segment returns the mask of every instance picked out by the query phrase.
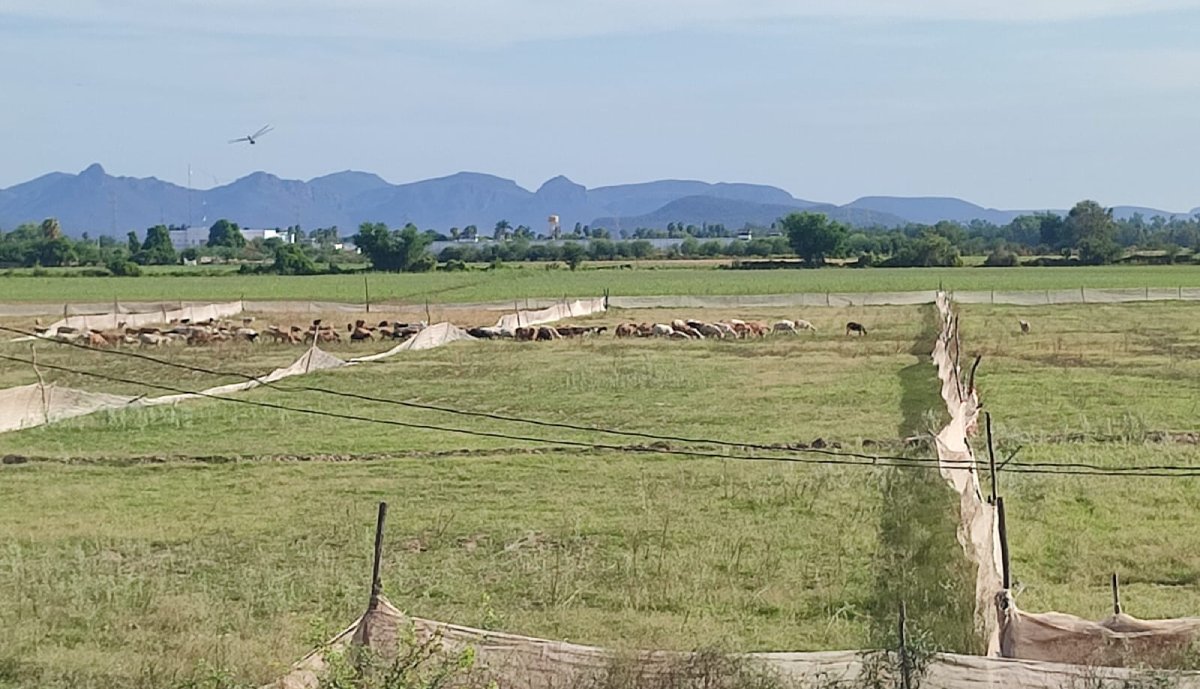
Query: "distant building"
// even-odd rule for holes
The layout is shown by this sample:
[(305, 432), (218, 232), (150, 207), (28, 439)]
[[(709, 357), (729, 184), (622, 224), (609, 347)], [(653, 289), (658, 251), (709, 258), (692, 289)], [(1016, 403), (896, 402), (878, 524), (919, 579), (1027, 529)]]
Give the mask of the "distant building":
[[(181, 229), (174, 229), (170, 231), (171, 242), (176, 251), (181, 251), (185, 249), (202, 247), (206, 245), (209, 237), (209, 227), (186, 227)], [(286, 242), (291, 236), (276, 229), (264, 229), (240, 228), (241, 233), (247, 242), (257, 239), (266, 239), (279, 238)]]
[(269, 239), (278, 238), (286, 242), (289, 235), (276, 229), (261, 229), (241, 228), (241, 233), (248, 243), (257, 239), (267, 240)]
[(207, 243), (209, 232), (209, 227), (186, 227), (181, 229), (172, 229), (169, 234), (173, 248), (177, 251), (182, 251), (188, 248), (202, 247)]

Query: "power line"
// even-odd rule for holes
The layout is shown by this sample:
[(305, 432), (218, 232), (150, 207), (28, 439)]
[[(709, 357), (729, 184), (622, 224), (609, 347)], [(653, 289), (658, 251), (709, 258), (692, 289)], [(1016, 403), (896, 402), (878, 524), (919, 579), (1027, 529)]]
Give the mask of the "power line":
[[(764, 456), (730, 455), (704, 451), (636, 446), (627, 446), (569, 440), (543, 438), (377, 418), (215, 395), (203, 392), (191, 391), (159, 383), (152, 383), (62, 366), (37, 362), (38, 367), (92, 377), (107, 381), (158, 389), (179, 394), (188, 394), (219, 401), (359, 422), (374, 423), (407, 428), (528, 442), (577, 447), (596, 450), (672, 455), (711, 459), (757, 461), (773, 461), (819, 465), (840, 466), (889, 467), (939, 471), (941, 467), (929, 464), (918, 458), (882, 457), (866, 459), (854, 457), (846, 459), (801, 457), (784, 455)], [(1046, 462), (1047, 466), (1033, 467), (1022, 466), (1011, 469), (1014, 473), (1074, 475), (1096, 475), (1114, 477), (1200, 477), (1200, 469), (1189, 467), (1175, 467), (1167, 474), (1165, 468), (1131, 468), (1127, 471), (1117, 472), (1065, 463), (1052, 465)], [(0, 354), (1, 359), (34, 366), (32, 360)]]
[[(659, 442), (673, 442), (773, 452), (794, 452), (836, 457), (848, 457), (873, 462), (888, 461), (968, 468), (979, 467), (976, 460), (944, 460), (937, 458), (871, 454), (851, 451), (820, 448), (781, 447), (777, 445), (641, 432), (527, 418), (489, 412), (465, 410), (443, 406), (349, 392), (314, 386), (283, 385), (236, 371), (227, 371), (174, 362), (138, 352), (112, 349), (100, 349), (68, 341), (49, 340), (56, 343), (89, 351), (143, 360), (169, 367), (215, 376), (239, 377), (284, 392), (312, 392), (362, 401), (395, 405), (410, 408), (499, 421), (544, 427), (637, 438)], [(1014, 461), (1005, 463), (1005, 468), (1052, 469), (1068, 467), (1074, 469), (1117, 474), (1128, 472), (1156, 471), (1161, 472), (1185, 472), (1200, 471), (1198, 467), (1178, 465), (1150, 465), (1131, 467), (1116, 467), (1083, 462), (1043, 462)], [(29, 332), (1, 325), (0, 330), (29, 335)]]
[[(873, 461), (886, 460), (939, 463), (939, 458), (880, 455), (813, 447), (797, 448), (766, 444), (657, 434), (519, 417), (489, 412), (465, 410), (443, 406), (304, 385), (284, 385), (255, 376), (235, 371), (226, 371), (165, 360), (139, 352), (111, 349), (100, 349), (72, 342), (53, 339), (49, 341), (93, 352), (116, 355), (148, 361), (161, 365), (213, 376), (238, 377), (284, 392), (312, 392), (346, 398), (464, 416), (544, 427), (630, 437), (660, 442), (674, 442), (766, 451), (770, 452), (787, 451), (838, 457), (849, 457)], [(0, 330), (24, 334), (30, 333), (1, 325)], [(973, 460), (948, 463), (975, 466)]]

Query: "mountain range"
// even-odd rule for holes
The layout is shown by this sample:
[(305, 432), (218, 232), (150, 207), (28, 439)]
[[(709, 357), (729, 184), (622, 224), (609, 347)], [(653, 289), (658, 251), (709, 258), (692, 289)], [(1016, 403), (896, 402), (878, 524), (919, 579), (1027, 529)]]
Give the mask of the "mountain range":
[[(988, 209), (957, 198), (866, 196), (843, 206), (800, 199), (782, 189), (765, 185), (665, 180), (588, 189), (562, 176), (552, 178), (532, 192), (502, 177), (471, 172), (395, 185), (372, 173), (348, 170), (304, 181), (284, 179), (259, 171), (231, 183), (204, 190), (193, 190), (153, 178), (111, 176), (97, 163), (76, 174), (54, 172), (0, 191), (0, 229), (55, 216), (68, 234), (121, 234), (159, 224), (209, 224), (224, 217), (247, 227), (278, 227), (299, 224), (308, 229), (337, 225), (346, 232), (366, 221), (398, 226), (411, 222), (424, 229), (447, 230), (474, 224), (486, 235), (500, 218), (544, 233), (549, 215), (557, 215), (566, 231), (577, 223), (604, 227), (614, 231), (665, 227), (669, 222), (722, 224), (734, 230), (748, 223), (763, 226), (790, 212), (809, 209), (855, 226), (891, 226), (947, 220), (966, 222), (977, 219), (1002, 224), (1027, 211)], [(1136, 206), (1117, 206), (1116, 216), (1189, 216), (1199, 212), (1175, 213)]]

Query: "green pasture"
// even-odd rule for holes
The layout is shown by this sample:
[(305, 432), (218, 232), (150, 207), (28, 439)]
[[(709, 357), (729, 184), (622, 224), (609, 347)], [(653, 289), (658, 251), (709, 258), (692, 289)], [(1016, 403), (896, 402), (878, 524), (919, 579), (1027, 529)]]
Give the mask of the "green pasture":
[[(1128, 266), (988, 269), (980, 267), (872, 269), (827, 268), (816, 270), (725, 270), (715, 267), (666, 267), (659, 261), (624, 269), (614, 266), (549, 270), (545, 264), (527, 264), (495, 270), (417, 274), (365, 274), (371, 301), (425, 302), (478, 302), (510, 299), (598, 296), (608, 289), (611, 295), (632, 296), (680, 294), (697, 296), (824, 292), (883, 292), (946, 289), (969, 290), (1031, 290), (1089, 288), (1168, 288), (1200, 286), (1200, 266)], [(0, 301), (77, 302), (188, 300), (280, 299), (364, 302), (364, 273), (355, 274), (293, 277), (241, 275), (169, 276), (151, 274), (135, 278), (64, 277), (59, 275), (36, 277), (0, 277)]]
[[(0, 453), (28, 462), (0, 466), (0, 686), (172, 686), (187, 678), (215, 676), (250, 684), (265, 681), (361, 611), (367, 591), (374, 504), (392, 504), (385, 571), (387, 596), (413, 614), (493, 629), (619, 647), (816, 650), (875, 646), (893, 626), (897, 598), (905, 598), (914, 622), (945, 648), (978, 651), (970, 632), (974, 578), (955, 539), (956, 501), (935, 474), (924, 471), (693, 457), (625, 450), (586, 450), (566, 443), (649, 444), (649, 440), (465, 417), (294, 389), (305, 386), (517, 416), (691, 438), (657, 448), (734, 454), (702, 439), (789, 444), (823, 440), (866, 452), (902, 452), (900, 439), (923, 434), (943, 419), (929, 352), (934, 334), (931, 307), (809, 309), (818, 334), (738, 342), (592, 339), (546, 343), (472, 342), (305, 377), (237, 396), (241, 399), (446, 429), (418, 429), (214, 401), (100, 414), (0, 436)], [(964, 354), (983, 354), (976, 383), (994, 420), (999, 454), (1020, 450), (999, 481), (1007, 505), (1018, 604), (1029, 611), (1056, 610), (1098, 619), (1108, 613), (1108, 574), (1121, 573), (1126, 612), (1143, 617), (1200, 615), (1200, 527), (1195, 526), (1200, 480), (1021, 474), (1018, 462), (1200, 465), (1200, 446), (1189, 444), (1200, 388), (1200, 303), (1038, 307), (960, 306)], [(37, 355), (46, 379), (85, 389), (154, 395), (147, 382), (193, 390), (238, 379), (187, 373), (142, 361), (38, 343)], [(150, 352), (201, 366), (258, 375), (296, 359), (302, 348), (231, 345)], [(603, 324), (690, 316), (774, 319), (796, 314), (766, 309), (741, 312), (634, 311), (599, 314), (581, 322)], [(0, 362), (0, 388), (37, 380), (31, 367)], [(115, 384), (47, 367), (95, 370), (135, 382)], [(871, 336), (848, 339), (840, 329), (847, 319), (868, 324)], [(346, 357), (384, 348), (377, 343), (330, 348)], [(28, 344), (4, 344), (0, 354), (28, 357)], [(524, 437), (463, 435), (452, 428)], [(795, 454), (736, 451), (760, 457)]]

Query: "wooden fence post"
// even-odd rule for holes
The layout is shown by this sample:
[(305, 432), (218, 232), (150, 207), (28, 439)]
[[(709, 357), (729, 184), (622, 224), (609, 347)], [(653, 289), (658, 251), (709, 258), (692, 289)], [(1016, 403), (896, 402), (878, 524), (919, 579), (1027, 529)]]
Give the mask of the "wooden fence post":
[(378, 507), (377, 525), (375, 534), (373, 564), (371, 590), (368, 611), (376, 611), (382, 591), (381, 572), (381, 564), (384, 529), (388, 504), (381, 501)]
[(911, 689), (911, 671), (908, 653), (908, 646), (906, 624), (906, 605), (904, 601), (901, 601), (899, 616), (898, 630), (900, 677), (902, 689)]
[(998, 477), (994, 451), (992, 427), (992, 421), (990, 412), (985, 412), (985, 416), (986, 436), (991, 480), (990, 501), (991, 505), (996, 505), (998, 497)]
[(365, 273), (363, 276), (364, 286), (364, 291), (365, 307), (366, 313), (370, 313), (370, 303), (369, 286), (368, 277)]
[(1111, 581), (1113, 604), (1113, 614), (1118, 615), (1122, 614), (1122, 608), (1120, 599), (1118, 574), (1115, 571), (1111, 576)]
[(1004, 500), (1002, 496), (997, 496), (996, 503), (999, 536), (1000, 540), (1002, 565), (1002, 587), (1006, 590), (1011, 589), (1011, 571), (1010, 556), (1006, 524), (1006, 515), (1004, 505)]

